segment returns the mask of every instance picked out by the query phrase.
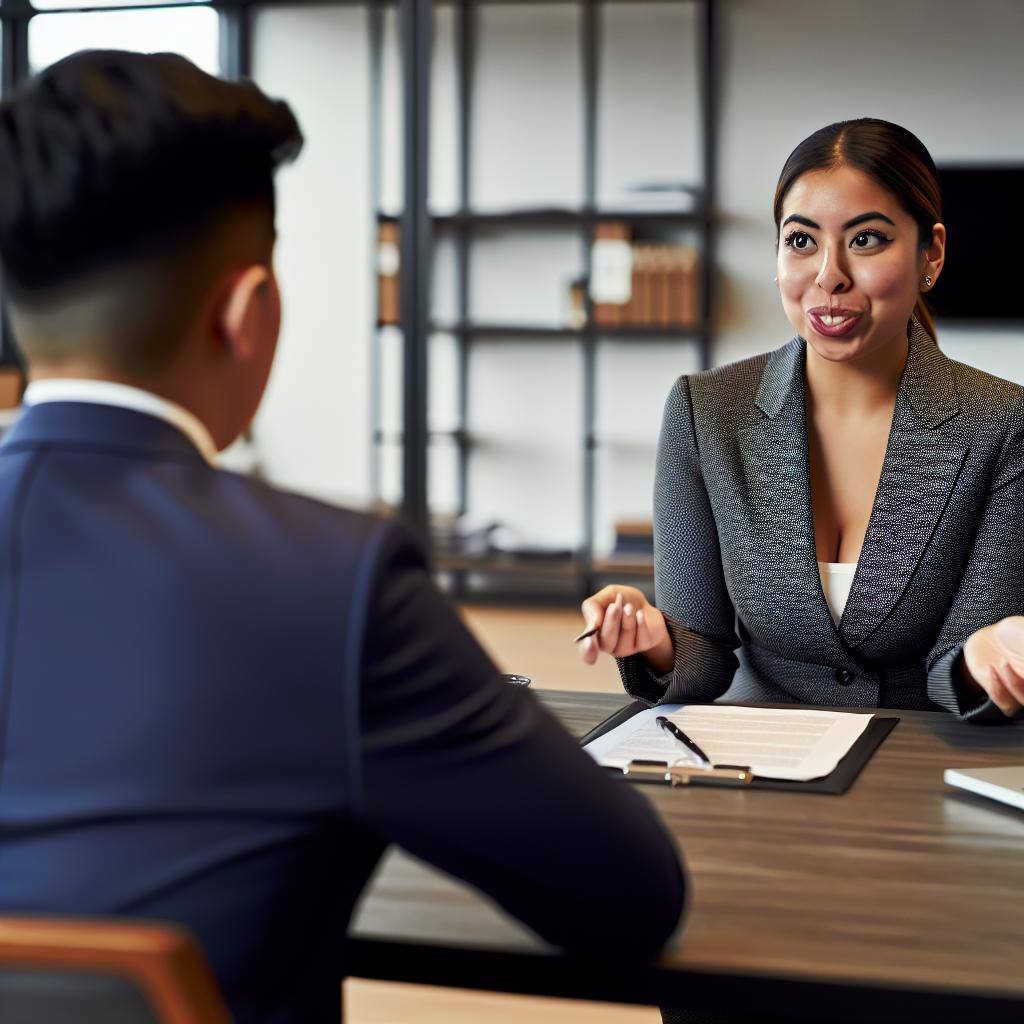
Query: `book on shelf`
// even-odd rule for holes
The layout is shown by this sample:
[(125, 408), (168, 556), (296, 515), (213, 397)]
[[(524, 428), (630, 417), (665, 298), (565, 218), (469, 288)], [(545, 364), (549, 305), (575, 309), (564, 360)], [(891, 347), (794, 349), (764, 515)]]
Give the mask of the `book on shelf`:
[(630, 243), (630, 230), (627, 224), (617, 221), (602, 221), (595, 226), (592, 247), (590, 288), (595, 323), (602, 326), (616, 326), (621, 322), (623, 309), (629, 303), (632, 292), (632, 278), (633, 258)]
[(691, 328), (697, 325), (699, 314), (698, 291), (699, 266), (697, 252), (692, 246), (632, 241), (629, 225), (622, 221), (607, 221), (598, 223), (595, 229), (592, 251), (590, 288), (595, 327), (670, 327)]
[(401, 321), (400, 298), (400, 259), (399, 226), (397, 222), (382, 219), (378, 224), (378, 245), (377, 260), (378, 282), (378, 325), (398, 325)]
[(585, 278), (577, 278), (570, 281), (569, 292), (569, 308), (567, 320), (568, 326), (575, 330), (580, 330), (586, 327), (586, 300), (587, 284)]
[(627, 519), (614, 522), (615, 540), (612, 556), (626, 556), (633, 557), (642, 556), (653, 557), (653, 524), (651, 520), (632, 521)]

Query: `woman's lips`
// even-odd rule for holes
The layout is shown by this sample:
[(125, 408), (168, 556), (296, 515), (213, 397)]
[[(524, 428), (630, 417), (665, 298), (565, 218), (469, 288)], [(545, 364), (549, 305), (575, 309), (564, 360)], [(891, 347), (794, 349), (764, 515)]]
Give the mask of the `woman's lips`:
[(830, 316), (828, 310), (822, 309), (808, 310), (807, 316), (816, 332), (827, 337), (841, 337), (855, 329), (862, 315), (861, 311), (838, 309), (833, 309)]

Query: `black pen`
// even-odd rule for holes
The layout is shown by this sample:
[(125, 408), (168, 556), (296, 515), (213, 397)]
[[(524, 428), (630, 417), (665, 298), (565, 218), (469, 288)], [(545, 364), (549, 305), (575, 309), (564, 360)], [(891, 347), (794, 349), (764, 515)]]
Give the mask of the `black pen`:
[(655, 719), (657, 724), (672, 735), (697, 757), (703, 762), (703, 767), (710, 768), (715, 766), (699, 745), (684, 733), (675, 723), (663, 716), (659, 716)]

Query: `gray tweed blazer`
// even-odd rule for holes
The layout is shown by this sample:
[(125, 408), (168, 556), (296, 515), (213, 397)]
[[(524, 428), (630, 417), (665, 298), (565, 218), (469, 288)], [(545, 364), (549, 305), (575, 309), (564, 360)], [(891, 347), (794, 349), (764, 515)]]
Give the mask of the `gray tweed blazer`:
[(1006, 720), (988, 699), (965, 704), (954, 685), (964, 642), (976, 630), (1010, 614), (1024, 614), (1024, 388), (947, 358), (914, 320), (882, 472), (849, 600), (838, 626), (833, 622), (818, 575), (810, 494), (805, 412), (805, 340), (798, 336), (774, 352), (678, 379), (666, 402), (657, 458), (654, 518), (655, 595), (676, 643), (674, 670), (659, 678), (639, 656), (619, 660), (625, 690), (648, 703), (725, 700), (946, 710), (973, 721)]

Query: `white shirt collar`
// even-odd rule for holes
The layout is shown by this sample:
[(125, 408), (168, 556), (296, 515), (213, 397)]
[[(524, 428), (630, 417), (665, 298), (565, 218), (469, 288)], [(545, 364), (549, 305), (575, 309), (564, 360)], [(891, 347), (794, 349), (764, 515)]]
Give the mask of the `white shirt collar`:
[(115, 382), (91, 379), (51, 378), (31, 382), (26, 389), (23, 400), (25, 405), (36, 405), (51, 402), (81, 402), (112, 406), (129, 409), (158, 418), (172, 425), (189, 439), (210, 466), (216, 467), (218, 456), (217, 448), (207, 428), (193, 413), (181, 406), (146, 390)]

